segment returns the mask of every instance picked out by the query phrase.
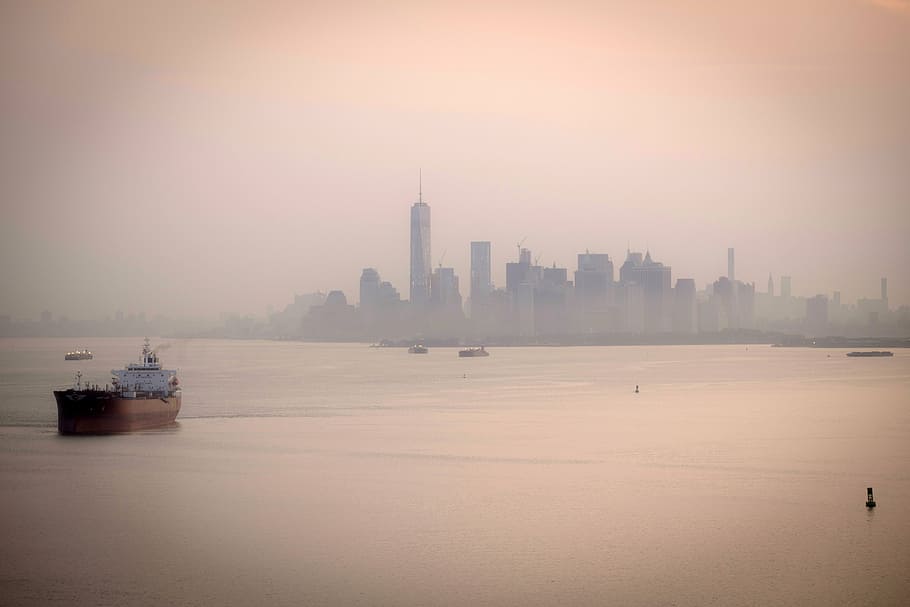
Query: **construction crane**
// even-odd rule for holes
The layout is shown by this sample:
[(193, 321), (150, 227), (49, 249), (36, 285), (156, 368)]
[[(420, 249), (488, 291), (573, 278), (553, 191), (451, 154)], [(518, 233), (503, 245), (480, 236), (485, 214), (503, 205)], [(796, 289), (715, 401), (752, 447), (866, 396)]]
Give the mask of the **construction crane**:
[(438, 268), (441, 268), (447, 252), (447, 249), (445, 249), (442, 254), (438, 261)]
[(521, 239), (521, 241), (517, 243), (518, 255), (518, 260), (520, 263), (521, 259), (521, 250), (522, 244), (526, 241), (527, 237), (528, 236), (526, 236)]

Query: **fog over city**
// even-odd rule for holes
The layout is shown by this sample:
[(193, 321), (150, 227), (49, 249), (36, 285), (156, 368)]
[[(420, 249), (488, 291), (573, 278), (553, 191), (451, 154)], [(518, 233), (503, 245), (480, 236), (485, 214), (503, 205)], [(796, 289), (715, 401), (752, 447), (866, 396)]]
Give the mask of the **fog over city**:
[(791, 276), (794, 296), (841, 293), (844, 302), (878, 297), (881, 277), (887, 277), (890, 307), (910, 305), (910, 2), (903, 0), (770, 0), (763, 2), (205, 2), (4, 2), (0, 7), (0, 65), (4, 84), (0, 102), (0, 316), (36, 319), (43, 309), (74, 318), (97, 318), (123, 312), (206, 318), (280, 310), (298, 294), (339, 289), (355, 304), (362, 268), (373, 267), (407, 299), (409, 276), (409, 208), (418, 198), (418, 171), (422, 170), (423, 198), (432, 208), (432, 265), (453, 266), (467, 298), (471, 240), (491, 241), (494, 284), (505, 287), (505, 262), (516, 261), (521, 240), (542, 266), (574, 267), (578, 252), (609, 253), (618, 268), (628, 249), (648, 252), (702, 289), (727, 271), (727, 248), (736, 248), (736, 279), (764, 287), (770, 274)]
[(0, 606), (345, 607), (829, 606), (910, 604), (910, 9), (906, 0), (0, 0), (0, 521)]

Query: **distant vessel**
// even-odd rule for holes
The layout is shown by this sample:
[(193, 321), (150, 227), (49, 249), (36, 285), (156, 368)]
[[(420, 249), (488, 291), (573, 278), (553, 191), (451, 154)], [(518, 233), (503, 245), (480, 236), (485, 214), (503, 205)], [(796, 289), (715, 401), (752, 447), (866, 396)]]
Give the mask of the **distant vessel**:
[(460, 350), (459, 353), (459, 357), (484, 357), (489, 356), (489, 352), (487, 352), (483, 346), (478, 347), (472, 347)]
[(421, 344), (417, 344), (408, 348), (408, 352), (412, 354), (424, 354), (428, 353), (428, 348)]
[(150, 348), (147, 338), (142, 350), (140, 363), (129, 363), (123, 370), (112, 370), (112, 386), (83, 385), (81, 372), (77, 372), (74, 385), (71, 389), (54, 391), (58, 414), (58, 431), (62, 434), (99, 434), (123, 432), (167, 426), (174, 422), (181, 407), (181, 393), (175, 371), (162, 369), (156, 352)]
[(91, 351), (86, 349), (82, 350), (77, 350), (65, 353), (65, 360), (89, 360), (93, 359), (93, 355)]
[(889, 357), (893, 356), (893, 353), (889, 351), (854, 351), (846, 354), (846, 356), (851, 357)]

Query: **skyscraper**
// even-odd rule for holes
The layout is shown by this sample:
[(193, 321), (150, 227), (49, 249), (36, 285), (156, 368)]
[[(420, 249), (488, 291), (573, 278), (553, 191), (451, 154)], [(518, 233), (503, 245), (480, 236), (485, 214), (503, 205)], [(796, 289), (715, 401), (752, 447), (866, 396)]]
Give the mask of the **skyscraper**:
[(379, 297), (379, 290), (381, 281), (378, 272), (373, 268), (364, 268), (360, 280), (360, 307), (366, 313), (372, 313), (378, 305)]
[(530, 249), (521, 248), (519, 252), (519, 262), (508, 262), (506, 265), (506, 289), (511, 293), (517, 292), (518, 287), (522, 284), (536, 285), (539, 280), (541, 273), (541, 268), (538, 266), (532, 266)]
[(735, 281), (735, 257), (734, 248), (730, 247), (732, 248), (728, 248), (728, 277), (731, 282)]
[(443, 308), (454, 309), (460, 313), (462, 308), (462, 299), (459, 290), (459, 281), (452, 268), (448, 267), (438, 267), (433, 273), (431, 277), (431, 300), (436, 308)]
[(806, 300), (806, 325), (811, 335), (816, 336), (822, 336), (826, 334), (828, 322), (828, 298), (824, 295), (817, 295)]
[(697, 299), (696, 288), (694, 279), (677, 279), (675, 288), (673, 290), (673, 318), (672, 327), (674, 332), (685, 333), (696, 333), (698, 328), (697, 321), (698, 316), (697, 311)]
[(613, 278), (613, 264), (608, 254), (600, 254), (587, 252), (577, 254), (578, 263), (577, 261), (577, 272), (590, 272), (588, 271), (602, 272), (608, 274), (608, 281), (612, 282)]
[(574, 274), (574, 286), (577, 329), (581, 331), (602, 332), (611, 329), (611, 307), (614, 302), (613, 263), (607, 254), (600, 254), (587, 252), (577, 254), (577, 269)]
[(473, 241), (470, 246), (471, 258), (471, 271), (470, 296), (472, 303), (478, 303), (487, 297), (492, 290), (491, 273), (491, 243), (488, 241)]
[(791, 296), (791, 276), (780, 276), (780, 296), (784, 299), (789, 299)]
[(671, 282), (671, 268), (659, 262), (654, 262), (647, 251), (643, 261), (640, 253), (628, 252), (626, 260), (620, 270), (621, 280), (626, 288), (633, 283), (641, 290), (643, 317), (643, 331), (649, 333), (653, 333), (670, 330), (672, 297)]
[(620, 268), (620, 281), (624, 283), (632, 282), (635, 280), (634, 276), (636, 272), (636, 268), (639, 268), (643, 262), (643, 255), (639, 252), (632, 252), (631, 250), (627, 250), (627, 257), (626, 259)]
[(422, 182), (419, 191), (419, 200), (411, 206), (410, 222), (410, 301), (412, 305), (421, 308), (425, 307), (430, 297), (431, 256), (430, 235), (430, 207), (422, 201)]

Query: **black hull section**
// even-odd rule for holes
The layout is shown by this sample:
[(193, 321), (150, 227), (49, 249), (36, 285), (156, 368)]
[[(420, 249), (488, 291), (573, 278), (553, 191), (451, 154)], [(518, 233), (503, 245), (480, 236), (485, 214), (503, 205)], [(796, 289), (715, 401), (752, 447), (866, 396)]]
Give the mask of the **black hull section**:
[(180, 410), (181, 400), (179, 392), (174, 396), (125, 398), (116, 393), (99, 390), (70, 390), (54, 391), (58, 414), (58, 430), (60, 434), (99, 434), (120, 433), (162, 427), (173, 424)]

